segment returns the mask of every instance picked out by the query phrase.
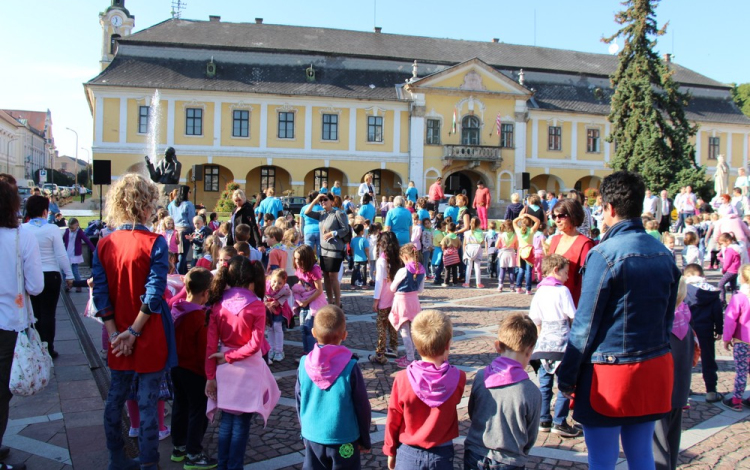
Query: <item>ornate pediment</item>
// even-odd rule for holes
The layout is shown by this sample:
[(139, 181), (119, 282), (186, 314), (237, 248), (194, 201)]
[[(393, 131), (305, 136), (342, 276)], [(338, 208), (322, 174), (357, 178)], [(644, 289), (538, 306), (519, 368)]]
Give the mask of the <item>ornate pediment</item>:
[(464, 77), (463, 82), (459, 88), (463, 90), (480, 91), (487, 91), (487, 89), (484, 85), (482, 76), (475, 70), (470, 70)]

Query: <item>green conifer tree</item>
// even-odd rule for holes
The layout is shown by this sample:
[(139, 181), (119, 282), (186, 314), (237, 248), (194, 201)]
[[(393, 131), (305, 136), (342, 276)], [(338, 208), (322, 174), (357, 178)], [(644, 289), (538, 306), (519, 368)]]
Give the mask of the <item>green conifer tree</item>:
[(708, 182), (703, 168), (695, 163), (695, 148), (689, 139), (697, 134), (697, 126), (691, 124), (685, 117), (684, 109), (690, 98), (689, 94), (681, 92), (678, 85), (672, 78), (673, 72), (654, 50), (657, 37), (665, 34), (667, 23), (661, 29), (657, 26), (655, 10), (659, 0), (627, 0), (623, 2), (625, 10), (615, 14), (615, 21), (623, 27), (611, 37), (602, 39), (608, 44), (618, 38), (624, 39), (624, 46), (619, 55), (619, 65), (611, 80), (614, 93), (611, 102), (611, 111), (608, 119), (614, 125), (607, 141), (616, 143), (615, 154), (610, 163), (612, 169), (633, 171), (642, 174), (647, 187), (655, 191), (666, 189), (674, 196), (680, 186), (692, 185), (696, 193), (707, 196)]

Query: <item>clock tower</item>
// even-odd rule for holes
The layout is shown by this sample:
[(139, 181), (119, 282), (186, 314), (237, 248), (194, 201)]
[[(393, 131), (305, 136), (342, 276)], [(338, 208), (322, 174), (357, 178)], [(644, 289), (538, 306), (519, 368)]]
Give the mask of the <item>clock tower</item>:
[(99, 16), (102, 29), (102, 38), (101, 69), (104, 70), (111, 62), (116, 52), (117, 46), (117, 39), (123, 37), (130, 35), (134, 26), (134, 18), (125, 7), (125, 0), (112, 0), (110, 5), (106, 11), (102, 12)]

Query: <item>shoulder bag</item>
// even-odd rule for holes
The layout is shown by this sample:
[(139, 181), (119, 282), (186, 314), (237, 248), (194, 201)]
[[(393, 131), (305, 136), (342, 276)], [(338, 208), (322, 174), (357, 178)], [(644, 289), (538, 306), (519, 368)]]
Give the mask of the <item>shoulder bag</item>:
[(47, 343), (41, 341), (39, 334), (34, 326), (35, 320), (32, 310), (29, 296), (25, 289), (23, 270), (23, 261), (20, 246), (20, 229), (16, 235), (17, 271), (18, 297), (17, 295), (18, 314), (27, 317), (29, 321), (29, 326), (18, 334), (14, 352), (9, 388), (13, 395), (24, 396), (31, 396), (43, 390), (49, 382), (53, 365), (52, 359), (47, 350)]

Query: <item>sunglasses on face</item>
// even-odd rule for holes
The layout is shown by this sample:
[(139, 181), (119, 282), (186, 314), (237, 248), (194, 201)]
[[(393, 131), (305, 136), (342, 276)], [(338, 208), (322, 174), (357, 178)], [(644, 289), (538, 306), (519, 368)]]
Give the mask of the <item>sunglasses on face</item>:
[(329, 202), (330, 200), (326, 198), (322, 198), (321, 197), (320, 202)]
[(556, 220), (559, 219), (565, 219), (569, 218), (569, 214), (563, 213), (559, 214), (554, 214), (553, 213), (552, 218)]

